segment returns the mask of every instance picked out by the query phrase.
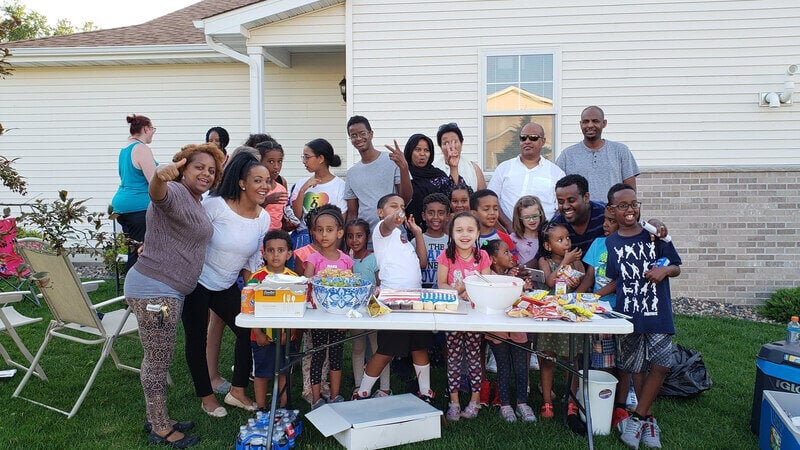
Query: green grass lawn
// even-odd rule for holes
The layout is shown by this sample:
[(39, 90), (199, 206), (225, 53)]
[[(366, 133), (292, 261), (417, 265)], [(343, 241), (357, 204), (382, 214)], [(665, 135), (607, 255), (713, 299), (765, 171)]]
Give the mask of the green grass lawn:
[[(677, 316), (675, 341), (701, 351), (715, 386), (694, 400), (659, 399), (655, 406), (665, 448), (750, 449), (757, 447), (757, 438), (748, 430), (755, 375), (755, 357), (762, 344), (783, 338), (783, 326), (730, 319)], [(0, 423), (0, 448), (146, 448), (147, 440), (142, 428), (144, 417), (144, 402), (138, 374), (117, 371), (108, 358), (84, 404), (73, 419), (10, 396), (23, 376), (20, 370), (15, 377), (0, 382), (4, 416)], [(474, 420), (465, 420), (444, 426), (441, 439), (404, 446), (410, 449), (585, 448), (586, 441), (565, 429), (558, 420), (507, 424), (500, 419), (497, 408), (487, 408)], [(181, 328), (171, 373), (176, 385), (169, 389), (169, 411), (173, 419), (196, 421), (195, 431), (203, 440), (197, 448), (215, 449), (232, 448), (238, 427), (251, 415), (242, 410), (228, 407), (229, 416), (216, 420), (201, 412), (199, 399), (195, 397), (183, 352), (184, 342)], [(100, 352), (100, 348), (91, 348), (58, 339), (49, 346), (42, 366), (50, 379), (48, 383), (33, 377), (23, 394), (30, 398), (46, 400), (66, 409), (77, 398)], [(305, 432), (298, 442), (299, 449), (330, 449), (341, 448), (333, 438), (325, 438), (306, 422)], [(34, 354), (42, 341), (47, 322), (20, 329), (22, 338)], [(116, 346), (123, 359), (138, 365), (142, 350), (136, 340), (122, 339)], [(443, 369), (434, 369), (433, 388), (440, 394), (435, 405), (443, 410), (446, 406)], [(232, 362), (232, 334), (226, 331), (222, 364), (223, 374), (229, 375)], [(46, 305), (38, 308), (26, 301), (17, 308), (28, 315), (50, 318)], [(596, 448), (623, 448), (616, 434), (595, 438)], [(23, 360), (8, 336), (2, 334), (0, 341), (18, 361)], [(92, 298), (99, 299), (113, 296), (114, 284), (112, 279)], [(309, 408), (295, 390), (295, 405), (304, 412)], [(537, 412), (542, 398), (536, 392), (530, 402)], [(399, 380), (393, 380), (394, 392), (403, 392)], [(532, 387), (538, 380), (538, 372), (531, 372)], [(350, 392), (353, 382), (346, 382), (342, 392)]]

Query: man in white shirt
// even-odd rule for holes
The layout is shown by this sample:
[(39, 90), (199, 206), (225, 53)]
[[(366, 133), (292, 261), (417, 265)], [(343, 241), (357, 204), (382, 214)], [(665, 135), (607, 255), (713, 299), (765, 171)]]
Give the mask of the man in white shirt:
[(550, 161), (541, 157), (541, 150), (545, 143), (544, 129), (539, 125), (532, 122), (524, 126), (519, 137), (520, 141), (520, 156), (503, 162), (496, 169), (487, 187), (492, 190), (498, 195), (501, 207), (500, 216), (500, 221), (507, 230), (513, 230), (511, 219), (516, 202), (523, 195), (533, 195), (539, 198), (548, 221), (553, 215), (557, 207), (554, 188), (555, 183), (565, 175), (561, 169)]

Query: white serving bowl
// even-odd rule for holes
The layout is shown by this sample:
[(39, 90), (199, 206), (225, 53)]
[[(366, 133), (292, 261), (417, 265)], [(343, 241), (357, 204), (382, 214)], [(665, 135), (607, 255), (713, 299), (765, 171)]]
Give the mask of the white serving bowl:
[(524, 282), (520, 279), (515, 277), (503, 275), (481, 275), (485, 280), (476, 275), (471, 275), (464, 279), (466, 290), (470, 298), (478, 310), (488, 314), (501, 314), (517, 300), (521, 295)]

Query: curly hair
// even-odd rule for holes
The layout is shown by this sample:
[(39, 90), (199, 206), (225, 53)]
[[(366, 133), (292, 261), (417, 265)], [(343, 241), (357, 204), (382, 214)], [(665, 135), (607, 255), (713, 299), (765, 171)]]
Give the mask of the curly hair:
[(182, 177), (184, 168), (191, 163), (196, 156), (201, 153), (205, 153), (211, 156), (215, 160), (216, 171), (212, 188), (217, 186), (220, 182), (222, 177), (222, 169), (225, 157), (221, 150), (214, 144), (208, 143), (202, 144), (189, 144), (182, 147), (180, 151), (173, 155), (172, 162), (177, 162), (185, 158), (187, 162), (179, 171), (179, 174), (174, 181), (177, 181)]

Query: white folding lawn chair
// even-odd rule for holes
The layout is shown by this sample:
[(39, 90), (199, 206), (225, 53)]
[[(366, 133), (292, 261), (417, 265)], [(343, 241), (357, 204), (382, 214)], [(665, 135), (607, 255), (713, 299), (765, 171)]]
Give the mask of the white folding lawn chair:
[[(9, 335), (25, 358), (27, 358), (29, 365), (33, 360), (33, 356), (21, 340), (15, 329), (27, 325), (40, 322), (43, 318), (34, 318), (26, 316), (17, 311), (14, 307), (8, 304), (19, 302), (25, 295), (30, 293), (27, 291), (0, 292), (0, 305), (5, 305), (0, 308), (0, 333), (5, 333)], [(13, 360), (4, 346), (0, 342), (0, 351), (6, 364), (20, 369), (27, 370), (29, 366), (21, 364)], [(47, 380), (43, 370), (37, 365), (34, 373), (43, 380)]]
[[(86, 293), (70, 261), (66, 256), (18, 246), (17, 250), (35, 273), (43, 272), (48, 275), (40, 281), (39, 288), (54, 318), (48, 326), (44, 340), (22, 380), (12, 395), (66, 415), (69, 419), (74, 416), (84, 400), (106, 358), (110, 354), (117, 368), (139, 373), (139, 369), (121, 363), (113, 347), (118, 337), (128, 335), (138, 338), (138, 326), (135, 316), (131, 314), (130, 308), (118, 309), (104, 313), (101, 318), (98, 314), (99, 309), (121, 302), (125, 297), (117, 297), (93, 305)], [(69, 411), (62, 410), (46, 404), (20, 395), (43, 356), (47, 346), (54, 337), (60, 338), (86, 345), (95, 345), (102, 344), (102, 352), (87, 382), (78, 399)]]

